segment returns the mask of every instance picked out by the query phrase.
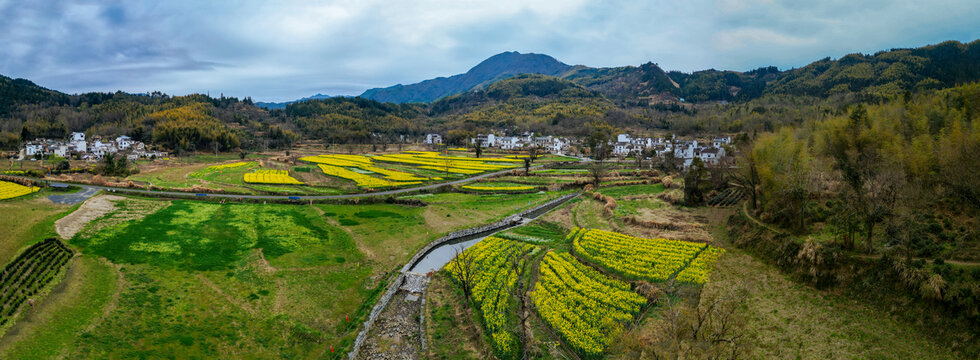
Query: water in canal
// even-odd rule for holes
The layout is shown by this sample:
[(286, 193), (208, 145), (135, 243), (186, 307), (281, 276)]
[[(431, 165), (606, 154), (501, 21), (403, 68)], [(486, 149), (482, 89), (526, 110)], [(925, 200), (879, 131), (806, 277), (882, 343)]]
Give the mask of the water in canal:
[(445, 244), (437, 247), (431, 250), (411, 268), (410, 272), (421, 273), (427, 273), (431, 271), (437, 271), (447, 264), (458, 253), (477, 243), (486, 237), (480, 237), (474, 239), (466, 240), (461, 242)]

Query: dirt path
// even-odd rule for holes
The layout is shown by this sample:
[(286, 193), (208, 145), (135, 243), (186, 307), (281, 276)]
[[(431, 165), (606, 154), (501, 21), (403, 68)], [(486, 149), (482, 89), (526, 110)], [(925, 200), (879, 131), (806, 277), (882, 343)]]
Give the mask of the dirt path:
[(104, 309), (102, 314), (86, 327), (86, 332), (94, 330), (98, 326), (117, 308), (120, 296), (127, 284), (124, 273), (120, 270), (121, 266), (119, 265), (113, 265), (109, 264), (113, 267), (117, 274), (117, 281), (116, 288), (109, 302)]
[(114, 210), (116, 206), (111, 202), (125, 199), (124, 197), (113, 195), (101, 195), (89, 199), (76, 210), (70, 214), (56, 221), (55, 224), (56, 231), (61, 238), (66, 240), (70, 239), (84, 228), (88, 223), (105, 215)]
[(358, 359), (382, 359), (397, 360), (420, 359), (419, 339), (420, 337), (419, 316), (421, 309), (421, 300), (419, 295), (400, 290), (395, 295), (378, 318), (361, 349)]
[[(944, 259), (943, 262), (954, 265), (970, 267), (973, 266), (980, 266), (980, 262), (975, 262), (955, 260)], [(859, 258), (874, 260), (880, 259), (883, 256), (881, 255), (852, 254), (851, 256)], [(934, 262), (935, 258), (912, 257), (911, 259), (916, 261), (921, 260), (927, 262)]]
[(216, 292), (223, 297), (229, 302), (234, 305), (235, 305), (244, 311), (250, 314), (254, 315), (255, 311), (252, 307), (233, 298), (233, 297), (222, 290), (215, 284), (208, 279), (202, 274), (198, 273), (196, 277), (204, 284)]
[[(742, 208), (743, 214), (758, 225), (779, 234), (783, 234), (785, 232), (774, 228), (752, 216), (748, 211), (747, 206), (747, 202), (744, 202)], [(944, 262), (954, 265), (970, 267), (975, 266), (980, 266), (980, 262), (955, 260), (944, 259)], [(875, 260), (880, 259), (882, 255), (852, 254), (850, 255), (859, 258)], [(922, 260), (928, 262), (932, 262), (935, 258), (929, 258), (913, 257), (912, 260)]]
[(742, 207), (742, 212), (746, 217), (760, 226), (778, 234), (783, 234), (784, 232), (778, 229), (774, 228), (758, 219), (751, 215), (749, 211), (747, 206), (748, 202), (743, 202)]

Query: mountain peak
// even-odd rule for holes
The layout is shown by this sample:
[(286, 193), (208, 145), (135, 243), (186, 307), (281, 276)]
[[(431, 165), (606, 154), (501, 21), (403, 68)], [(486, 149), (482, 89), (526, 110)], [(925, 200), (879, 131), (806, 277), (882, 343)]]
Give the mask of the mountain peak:
[(548, 55), (531, 53), (523, 54), (516, 51), (507, 51), (492, 56), (484, 60), (465, 73), (443, 78), (430, 79), (415, 84), (390, 86), (392, 87), (370, 89), (361, 94), (362, 97), (379, 101), (400, 103), (411, 102), (430, 102), (448, 96), (465, 92), (475, 88), (485, 86), (499, 80), (522, 74), (559, 75), (572, 67), (563, 63)]

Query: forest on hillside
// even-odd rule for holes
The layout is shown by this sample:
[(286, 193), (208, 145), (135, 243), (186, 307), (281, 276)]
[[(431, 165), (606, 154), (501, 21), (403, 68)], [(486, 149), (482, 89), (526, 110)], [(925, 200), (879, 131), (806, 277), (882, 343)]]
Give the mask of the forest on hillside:
[(729, 226), (734, 243), (751, 251), (805, 281), (819, 287), (836, 288), (884, 308), (901, 309), (899, 316), (921, 324), (969, 355), (979, 352), (973, 331), (980, 322), (980, 222), (980, 160), (980, 84), (974, 83), (942, 90), (922, 92), (879, 103), (856, 103), (819, 121), (809, 121), (760, 134), (750, 146), (742, 149), (734, 174), (718, 175), (748, 191), (747, 213), (776, 229), (760, 229), (738, 214), (729, 219)]
[(549, 135), (585, 136), (588, 123), (603, 122), (619, 130), (648, 135), (673, 133), (679, 135), (731, 133), (754, 134), (773, 131), (785, 125), (803, 125), (839, 116), (855, 103), (880, 104), (980, 80), (980, 40), (965, 44), (952, 41), (914, 49), (895, 49), (870, 55), (852, 54), (837, 60), (823, 59), (797, 69), (782, 71), (770, 66), (747, 72), (707, 70), (689, 74), (663, 71), (657, 64), (596, 69), (577, 66), (558, 76), (520, 74), (426, 104), (393, 104), (358, 98), (329, 98), (290, 103), (285, 109), (271, 110), (256, 107), (250, 98), (210, 97), (205, 95), (171, 96), (164, 94), (90, 93), (70, 95), (45, 89), (23, 79), (0, 78), (0, 149), (16, 149), (21, 142), (41, 138), (65, 138), (70, 132), (83, 131), (89, 135), (126, 136), (177, 152), (282, 149), (304, 139), (322, 143), (389, 143), (413, 141), (428, 132), (443, 133), (456, 146), (468, 135), (488, 131), (515, 133), (530, 131)]

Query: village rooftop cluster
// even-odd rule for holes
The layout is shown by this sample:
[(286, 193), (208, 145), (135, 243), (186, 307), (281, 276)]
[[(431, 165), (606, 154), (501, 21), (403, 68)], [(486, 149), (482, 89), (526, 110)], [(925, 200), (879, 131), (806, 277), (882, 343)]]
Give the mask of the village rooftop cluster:
[[(688, 167), (695, 158), (699, 158), (706, 164), (717, 165), (726, 157), (726, 148), (732, 148), (732, 136), (720, 136), (702, 140), (696, 139), (682, 140), (673, 135), (669, 138), (633, 136), (632, 134), (624, 133), (617, 135), (615, 141), (609, 141), (608, 145), (612, 155), (620, 158), (641, 156), (645, 158), (659, 157), (664, 158), (672, 155), (674, 159), (683, 160), (683, 167)], [(563, 137), (547, 136), (537, 136), (532, 132), (526, 132), (517, 136), (502, 136), (494, 134), (479, 134), (475, 137), (470, 139), (469, 143), (474, 146), (504, 150), (517, 150), (533, 147), (543, 151), (558, 155), (573, 155), (583, 153), (582, 149), (584, 142), (580, 139), (571, 139)], [(442, 135), (432, 133), (426, 135), (425, 143), (433, 145), (442, 143)]]
[(158, 151), (150, 151), (142, 141), (135, 141), (128, 136), (119, 136), (114, 139), (104, 139), (100, 136), (96, 136), (94, 140), (87, 142), (85, 133), (79, 132), (73, 132), (68, 140), (46, 139), (41, 138), (25, 143), (18, 153), (11, 154), (12, 157), (16, 156), (21, 160), (43, 158), (54, 156), (65, 158), (96, 161), (103, 159), (107, 154), (124, 154), (128, 160), (135, 160), (143, 158), (158, 158), (168, 156), (168, 152)]

